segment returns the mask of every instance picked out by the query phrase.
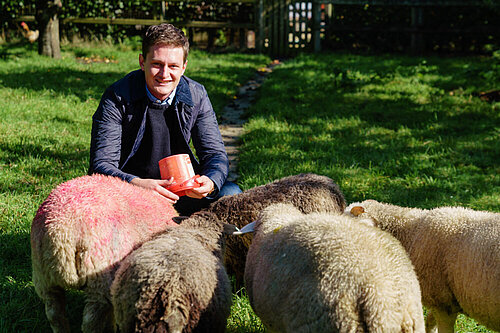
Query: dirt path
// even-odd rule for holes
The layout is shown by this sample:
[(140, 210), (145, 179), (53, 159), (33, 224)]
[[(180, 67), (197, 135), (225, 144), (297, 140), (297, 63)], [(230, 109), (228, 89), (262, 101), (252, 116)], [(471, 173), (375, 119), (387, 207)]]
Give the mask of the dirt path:
[(238, 177), (238, 167), (239, 140), (243, 133), (243, 125), (245, 121), (242, 117), (245, 112), (252, 104), (255, 98), (257, 91), (265, 80), (267, 76), (279, 62), (275, 61), (264, 68), (258, 70), (253, 79), (250, 80), (240, 88), (234, 100), (226, 106), (224, 108), (219, 122), (219, 126), (230, 162), (230, 168), (228, 178), (231, 181), (236, 181)]

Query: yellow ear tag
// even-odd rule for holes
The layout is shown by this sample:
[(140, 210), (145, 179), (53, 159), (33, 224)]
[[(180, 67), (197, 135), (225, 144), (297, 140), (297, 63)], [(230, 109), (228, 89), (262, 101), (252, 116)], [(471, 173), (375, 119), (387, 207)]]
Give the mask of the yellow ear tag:
[(281, 226), (276, 228), (273, 230), (273, 234), (274, 233), (280, 232), (278, 231), (283, 227)]

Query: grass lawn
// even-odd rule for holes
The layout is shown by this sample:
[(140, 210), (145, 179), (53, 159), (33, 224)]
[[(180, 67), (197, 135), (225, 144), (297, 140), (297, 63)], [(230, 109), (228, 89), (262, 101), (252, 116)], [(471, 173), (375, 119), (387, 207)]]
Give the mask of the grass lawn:
[[(339, 184), (349, 202), (364, 200), (369, 198), (405, 206), (425, 208), (458, 205), (480, 210), (500, 211), (500, 103), (484, 101), (475, 96), (477, 92), (500, 88), (500, 58), (444, 58), (430, 57), (420, 58), (390, 55), (372, 56), (330, 53), (326, 54), (300, 56), (277, 67), (261, 88), (258, 101), (249, 111), (241, 150), (239, 167), (242, 187), (249, 188), (291, 174), (313, 172), (330, 176)], [(455, 329), (459, 332), (489, 332), (484, 328), (473, 321), (461, 315)]]
[[(400, 56), (360, 56), (336, 54), (297, 57), (277, 67), (261, 89), (256, 103), (249, 111), (240, 157), (240, 185), (245, 189), (291, 174), (313, 172), (329, 176), (337, 181), (349, 201), (372, 198), (402, 205), (426, 208), (443, 205), (458, 205), (500, 212), (500, 103), (481, 101), (472, 93), (499, 87), (500, 67), (498, 58), (412, 58)], [(31, 277), (29, 235), (31, 221), (39, 205), (57, 184), (86, 173), (88, 163), (91, 117), (105, 88), (128, 72), (138, 68), (138, 53), (130, 43), (111, 47), (88, 45), (67, 45), (63, 47), (63, 60), (55, 60), (37, 56), (34, 45), (10, 44), (0, 46), (0, 194), (0, 332), (49, 332), (43, 306), (34, 292)], [(214, 55), (199, 51), (192, 51), (186, 74), (206, 86), (215, 110), (220, 110), (233, 97), (239, 86), (253, 76), (254, 71), (270, 60), (264, 56), (237, 54)], [(235, 294), (233, 309), (228, 325), (228, 332), (264, 332), (262, 326), (251, 310), (246, 297)], [(71, 292), (68, 300), (73, 327), (76, 331), (81, 323), (82, 299), (80, 292)], [(489, 332), (462, 316), (456, 329), (460, 332)]]
[(500, 58), (413, 58), (401, 56), (366, 56), (343, 54), (323, 54), (315, 56), (301, 56), (277, 67), (261, 89), (258, 102), (249, 110), (239, 167), (245, 189), (286, 175), (304, 172), (313, 172), (328, 175), (338, 182), (349, 202), (371, 198), (400, 205), (427, 208), (444, 205), (460, 205), (476, 209), (500, 211), (500, 103), (482, 101), (474, 93), (500, 87)]

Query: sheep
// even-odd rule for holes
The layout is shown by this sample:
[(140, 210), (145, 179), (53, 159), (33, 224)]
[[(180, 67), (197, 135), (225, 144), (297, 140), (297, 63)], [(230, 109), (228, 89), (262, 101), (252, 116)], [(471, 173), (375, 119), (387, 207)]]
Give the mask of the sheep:
[(230, 282), (222, 262), (223, 250), (223, 224), (211, 213), (202, 211), (193, 215), (176, 228), (168, 228), (160, 235), (145, 243), (125, 258), (116, 273), (111, 288), (112, 301), (116, 323), (121, 333), (134, 332), (224, 332), (230, 312), (232, 297)]
[(85, 303), (82, 325), (83, 332), (100, 332), (112, 329), (112, 313), (109, 290), (115, 271), (121, 260), (140, 244), (166, 229), (169, 225), (178, 225), (172, 219), (177, 213), (171, 204), (159, 194), (130, 184), (118, 178), (101, 175), (79, 177), (60, 184), (53, 190), (39, 208), (31, 225), (31, 241), (32, 277), (35, 290), (45, 304), (46, 315), (54, 332), (70, 332), (65, 310), (65, 288), (85, 289)]
[[(290, 203), (305, 213), (320, 211), (342, 214), (346, 206), (344, 196), (336, 183), (331, 179), (325, 176), (309, 173), (289, 176), (274, 181), (270, 183), (249, 189), (239, 194), (223, 197), (209, 206), (207, 210), (213, 212), (221, 220), (240, 228), (257, 219), (259, 213), (267, 206), (274, 203)], [(226, 249), (224, 261), (226, 268), (230, 274), (234, 275), (236, 287), (242, 286), (246, 255), (251, 241), (251, 234), (240, 237), (228, 237), (226, 241)]]
[(390, 233), (402, 243), (412, 261), (419, 279), (422, 292), (422, 302), (430, 311), (426, 321), (428, 331), (439, 332), (453, 332), (454, 326), (458, 313), (463, 313), (475, 319), (482, 324), (494, 330), (500, 331), (500, 213), (473, 210), (461, 207), (440, 207), (429, 210), (396, 206), (371, 200), (367, 200), (360, 203), (352, 203), (345, 211), (350, 214), (365, 219), (371, 219), (374, 225)]
[(352, 222), (351, 217), (326, 213), (303, 214), (291, 205), (277, 204), (265, 208), (255, 226), (255, 234), (248, 253), (245, 270), (245, 285), (251, 306), (267, 328), (274, 332), (424, 332), (424, 322), (419, 285), (411, 263), (400, 243), (390, 235), (376, 228)]

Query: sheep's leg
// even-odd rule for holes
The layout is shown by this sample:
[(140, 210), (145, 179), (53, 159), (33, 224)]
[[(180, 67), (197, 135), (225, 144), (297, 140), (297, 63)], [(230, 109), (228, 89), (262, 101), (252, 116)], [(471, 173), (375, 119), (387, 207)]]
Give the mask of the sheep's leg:
[(426, 331), (427, 333), (431, 332), (436, 333), (454, 333), (454, 325), (458, 315), (459, 314), (455, 312), (449, 313), (449, 312), (433, 308), (428, 314), (426, 322)]
[(82, 333), (94, 333), (115, 332), (114, 325), (112, 306), (107, 300), (91, 300), (87, 299), (83, 312), (82, 327)]
[(70, 333), (70, 328), (68, 319), (66, 315), (65, 305), (66, 301), (64, 289), (56, 287), (44, 293), (43, 298), (45, 305), (45, 310), (47, 318), (49, 322), (54, 333)]
[(437, 329), (438, 329), (435, 317), (434, 316), (432, 311), (428, 309), (427, 314), (427, 315), (425, 319), (425, 327), (426, 333), (438, 333)]

